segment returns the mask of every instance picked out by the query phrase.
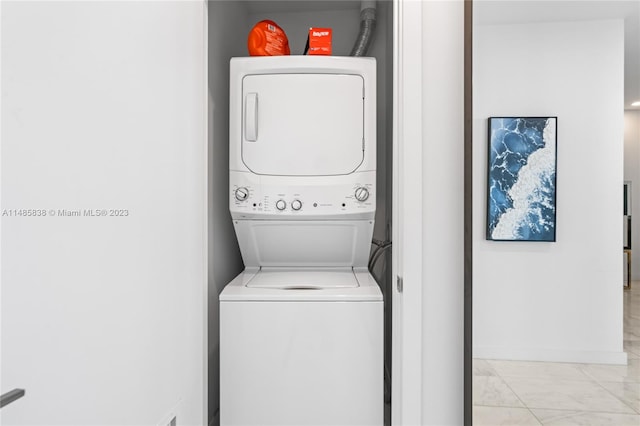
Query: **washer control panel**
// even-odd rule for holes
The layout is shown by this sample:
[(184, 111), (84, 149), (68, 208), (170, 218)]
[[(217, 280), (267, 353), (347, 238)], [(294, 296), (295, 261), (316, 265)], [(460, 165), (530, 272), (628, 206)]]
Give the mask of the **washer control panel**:
[[(308, 184), (296, 185), (289, 184), (288, 179), (281, 177), (267, 177), (238, 172), (232, 173), (231, 180), (230, 209), (232, 213), (255, 216), (274, 215), (309, 216), (341, 215), (345, 214), (374, 212), (376, 204), (375, 195), (375, 172), (367, 172), (355, 174), (347, 179), (330, 177), (305, 178)], [(297, 178), (298, 182), (303, 179)]]

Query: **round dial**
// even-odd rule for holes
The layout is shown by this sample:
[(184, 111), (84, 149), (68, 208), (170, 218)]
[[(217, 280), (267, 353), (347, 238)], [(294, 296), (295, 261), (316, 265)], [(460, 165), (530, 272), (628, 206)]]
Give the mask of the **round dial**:
[(281, 199), (276, 202), (276, 208), (281, 211), (285, 209), (286, 207), (286, 202), (283, 200)]
[(235, 190), (235, 198), (239, 201), (246, 201), (249, 195), (249, 190), (245, 187), (240, 187)]
[(302, 205), (301, 201), (296, 199), (292, 201), (291, 205), (292, 209), (296, 211), (301, 209)]
[(357, 200), (362, 202), (367, 200), (369, 197), (369, 192), (367, 188), (365, 187), (360, 187), (355, 190), (355, 196)]

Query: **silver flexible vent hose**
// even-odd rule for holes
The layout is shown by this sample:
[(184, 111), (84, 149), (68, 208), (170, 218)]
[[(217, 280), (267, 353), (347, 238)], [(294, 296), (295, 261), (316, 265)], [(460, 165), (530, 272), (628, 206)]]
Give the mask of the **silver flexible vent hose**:
[(366, 55), (370, 45), (376, 24), (376, 1), (362, 1), (360, 17), (360, 30), (358, 36), (350, 54), (350, 56), (355, 56), (357, 57)]

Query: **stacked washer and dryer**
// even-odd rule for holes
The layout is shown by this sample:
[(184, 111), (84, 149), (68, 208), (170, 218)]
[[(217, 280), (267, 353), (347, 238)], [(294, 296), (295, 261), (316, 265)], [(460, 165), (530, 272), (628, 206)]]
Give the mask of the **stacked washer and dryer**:
[(380, 289), (367, 269), (376, 203), (376, 63), (374, 58), (286, 56), (231, 59), (230, 73), (230, 211), (246, 269), (220, 293), (220, 417), (222, 425), (383, 425), (383, 303)]

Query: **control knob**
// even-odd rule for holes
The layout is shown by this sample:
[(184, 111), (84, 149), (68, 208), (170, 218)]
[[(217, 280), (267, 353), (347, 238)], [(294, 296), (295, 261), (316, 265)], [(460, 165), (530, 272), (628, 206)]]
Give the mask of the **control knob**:
[(285, 209), (286, 207), (286, 202), (283, 200), (281, 199), (276, 202), (276, 208), (281, 211)]
[(360, 187), (355, 190), (355, 197), (358, 201), (362, 202), (366, 201), (369, 197), (369, 190), (365, 187)]
[(235, 198), (239, 201), (246, 201), (249, 195), (249, 190), (245, 187), (240, 187), (235, 190)]
[(301, 201), (296, 199), (292, 201), (291, 206), (293, 210), (297, 211), (301, 209), (302, 205)]

